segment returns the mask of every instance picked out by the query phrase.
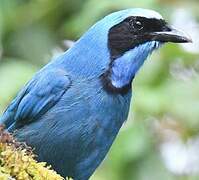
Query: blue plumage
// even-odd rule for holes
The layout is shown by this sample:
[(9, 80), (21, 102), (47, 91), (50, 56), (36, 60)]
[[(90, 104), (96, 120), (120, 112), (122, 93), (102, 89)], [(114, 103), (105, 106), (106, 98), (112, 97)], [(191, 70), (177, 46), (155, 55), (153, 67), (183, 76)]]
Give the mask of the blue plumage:
[(133, 78), (136, 74), (139, 69), (146, 59), (149, 54), (151, 54), (154, 49), (158, 48), (160, 43), (156, 41), (151, 41), (138, 46), (139, 47), (136, 47), (132, 50), (125, 53), (123, 56), (116, 59), (113, 64), (112, 73), (111, 79), (114, 86), (120, 88), (128, 84)]
[[(70, 176), (77, 180), (87, 180), (104, 158), (107, 153), (124, 121), (127, 119), (131, 97), (131, 83), (136, 73), (147, 57), (152, 51), (158, 47), (160, 43), (164, 42), (161, 38), (165, 37), (165, 42), (172, 41), (173, 36), (168, 40), (168, 35), (152, 35), (152, 33), (165, 30), (166, 25), (159, 14), (151, 10), (139, 9), (129, 9), (113, 13), (105, 17), (93, 26), (77, 41), (73, 47), (41, 69), (19, 93), (6, 110), (1, 119), (1, 124), (5, 124), (6, 128), (20, 141), (24, 141), (29, 145), (34, 147), (39, 160), (48, 162), (59, 173), (63, 176)], [(153, 22), (150, 26), (145, 24), (149, 21)], [(138, 19), (144, 27), (140, 27)], [(171, 32), (167, 28), (167, 32)]]

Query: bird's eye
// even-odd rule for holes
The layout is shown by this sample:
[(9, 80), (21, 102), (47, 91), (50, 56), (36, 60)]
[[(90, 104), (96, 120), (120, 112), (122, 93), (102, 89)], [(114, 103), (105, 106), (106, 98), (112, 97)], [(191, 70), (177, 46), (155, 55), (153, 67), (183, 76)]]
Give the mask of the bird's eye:
[(139, 29), (137, 30), (141, 30), (143, 27), (142, 23), (139, 21), (135, 21), (134, 24), (134, 28)]

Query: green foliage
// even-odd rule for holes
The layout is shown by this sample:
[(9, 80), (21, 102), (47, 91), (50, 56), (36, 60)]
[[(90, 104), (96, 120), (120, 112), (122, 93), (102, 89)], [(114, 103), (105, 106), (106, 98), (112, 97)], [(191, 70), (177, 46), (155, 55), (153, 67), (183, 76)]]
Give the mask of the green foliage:
[[(128, 121), (127, 122), (113, 146), (108, 157), (91, 180), (118, 180), (122, 179), (131, 180), (143, 180), (147, 179), (160, 180), (178, 180), (185, 179), (194, 180), (199, 178), (199, 176), (190, 174), (186, 176), (182, 174), (175, 174), (167, 169), (164, 162), (161, 157), (158, 149), (162, 140), (161, 132), (169, 127), (164, 125), (171, 121), (177, 124), (178, 128), (174, 131), (179, 134), (185, 142), (190, 139), (198, 136), (199, 128), (199, 75), (198, 77), (199, 67), (198, 63), (199, 57), (199, 53), (192, 53), (184, 50), (181, 46), (171, 44), (165, 46), (160, 50), (153, 54), (146, 62), (144, 66), (138, 74), (133, 83), (133, 99)], [(52, 54), (52, 50), (61, 45), (64, 39), (70, 39), (75, 40), (83, 34), (89, 26), (105, 15), (116, 10), (132, 7), (138, 7), (151, 8), (157, 10), (169, 20), (172, 16), (172, 12), (181, 7), (194, 13), (194, 16), (198, 21), (199, 17), (198, 10), (199, 4), (197, 0), (183, 1), (177, 0), (173, 1), (165, 0), (161, 1), (155, 0), (114, 0), (87, 0), (83, 1), (79, 0), (17, 0), (13, 1), (7, 0), (0, 0), (0, 112), (2, 112), (18, 91), (36, 71), (49, 61)], [(162, 124), (162, 131), (157, 133), (156, 125), (157, 121)]]

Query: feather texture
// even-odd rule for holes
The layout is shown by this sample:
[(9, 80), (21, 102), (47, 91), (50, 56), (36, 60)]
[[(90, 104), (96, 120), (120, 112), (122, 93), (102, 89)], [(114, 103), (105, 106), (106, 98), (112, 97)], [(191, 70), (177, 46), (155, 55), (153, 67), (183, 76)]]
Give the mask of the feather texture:
[(102, 161), (110, 148), (119, 130), (124, 122), (127, 118), (131, 99), (131, 84), (125, 93), (116, 92), (112, 93), (105, 88), (100, 77), (107, 74), (106, 81), (117, 89), (131, 83), (132, 79), (147, 57), (157, 46), (157, 41), (146, 42), (129, 50), (113, 61), (110, 52), (108, 38), (110, 29), (130, 16), (140, 16), (159, 19), (163, 19), (160, 15), (154, 11), (142, 9), (129, 9), (113, 13), (105, 17), (93, 26), (67, 51), (52, 61), (38, 72), (27, 85), (26, 84), (8, 107), (1, 118), (1, 124), (5, 124), (7, 129), (12, 132), (19, 141), (24, 141), (29, 145), (33, 147), (40, 161), (45, 161), (49, 164), (59, 173), (63, 176), (70, 176), (77, 180), (87, 180)]

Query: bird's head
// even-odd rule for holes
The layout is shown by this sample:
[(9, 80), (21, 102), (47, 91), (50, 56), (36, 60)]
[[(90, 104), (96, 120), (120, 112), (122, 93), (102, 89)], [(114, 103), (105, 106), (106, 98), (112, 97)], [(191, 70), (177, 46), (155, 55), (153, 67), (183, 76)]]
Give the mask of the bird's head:
[(174, 28), (167, 23), (160, 14), (154, 11), (145, 9), (129, 9), (115, 12), (105, 17), (94, 25), (90, 29), (79, 41), (87, 42), (87, 51), (94, 52), (100, 56), (101, 60), (99, 61), (108, 61), (108, 64), (103, 73), (100, 77), (106, 90), (113, 93), (126, 93), (131, 87), (131, 83), (135, 75), (149, 54), (150, 54), (162, 44), (169, 42), (178, 43), (182, 43), (191, 42), (191, 39), (187, 35), (180, 31)]

